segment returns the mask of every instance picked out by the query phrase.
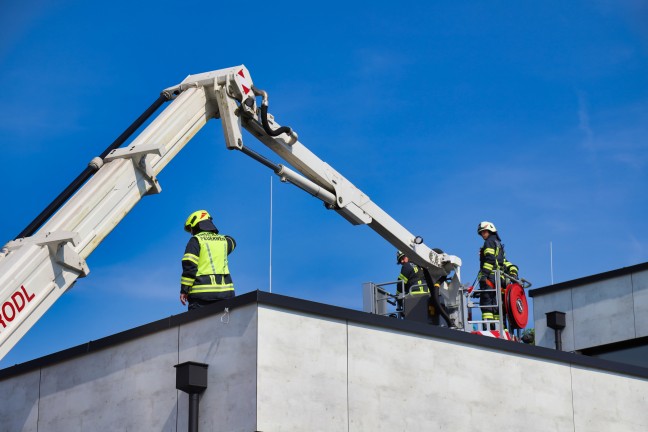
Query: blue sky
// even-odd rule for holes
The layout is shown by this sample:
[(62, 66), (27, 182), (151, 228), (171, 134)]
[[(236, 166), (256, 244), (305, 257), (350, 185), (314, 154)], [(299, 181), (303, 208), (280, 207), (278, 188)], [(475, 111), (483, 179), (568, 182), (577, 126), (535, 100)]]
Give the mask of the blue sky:
[[(549, 244), (553, 244), (555, 283), (648, 261), (648, 235), (645, 226), (648, 209), (648, 7), (643, 1), (509, 2), (327, 2), (320, 5), (306, 2), (93, 2), (0, 1), (0, 158), (3, 179), (0, 239), (11, 240), (168, 86), (178, 84), (186, 75), (246, 64), (257, 86), (270, 92), (270, 110), (280, 123), (293, 126), (306, 146), (345, 176), (414, 234), (423, 236), (427, 244), (463, 258), (463, 281), (475, 279), (481, 242), (474, 229), (480, 220), (491, 220), (499, 227), (509, 258), (537, 288), (551, 284)], [(181, 228), (187, 214), (202, 207), (211, 211), (219, 229), (239, 242), (230, 265), (238, 293), (269, 289), (270, 171), (239, 153), (226, 151), (220, 124), (212, 120), (158, 177), (164, 192), (144, 198), (87, 260), (92, 273), (67, 292), (0, 363), (4, 367), (185, 311), (178, 301), (180, 262), (188, 238)], [(366, 226), (353, 226), (309, 195), (274, 178), (273, 183), (273, 292), (361, 310), (361, 283), (396, 280), (395, 249)], [(245, 144), (280, 163), (249, 135)]]

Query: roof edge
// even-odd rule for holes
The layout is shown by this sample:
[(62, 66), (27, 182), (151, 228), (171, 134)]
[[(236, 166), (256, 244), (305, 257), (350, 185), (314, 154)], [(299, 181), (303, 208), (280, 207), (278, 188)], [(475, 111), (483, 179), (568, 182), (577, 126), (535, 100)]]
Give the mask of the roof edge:
[(552, 285), (529, 290), (529, 296), (534, 297), (548, 294), (568, 289), (595, 282), (601, 281), (642, 271), (648, 270), (648, 262), (604, 272), (567, 281)]
[(233, 298), (218, 302), (210, 306), (169, 317), (112, 335), (0, 370), (0, 380), (16, 376), (107, 348), (151, 334), (202, 319), (208, 316), (219, 314), (227, 308), (233, 309), (253, 304), (278, 308), (346, 321), (358, 325), (364, 325), (431, 337), (449, 342), (479, 347), (535, 358), (554, 361), (571, 365), (618, 373), (648, 379), (648, 368), (625, 364), (547, 348), (516, 343), (417, 322), (397, 319), (287, 296), (259, 291), (253, 291)]

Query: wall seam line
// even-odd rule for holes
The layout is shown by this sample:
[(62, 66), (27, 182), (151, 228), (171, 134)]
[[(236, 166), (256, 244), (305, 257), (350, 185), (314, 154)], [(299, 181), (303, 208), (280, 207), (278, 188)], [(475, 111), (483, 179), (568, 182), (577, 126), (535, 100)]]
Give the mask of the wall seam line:
[(631, 294), (632, 300), (632, 308), (633, 324), (634, 336), (635, 340), (638, 337), (637, 334), (636, 311), (636, 307), (634, 295), (635, 290), (634, 289), (634, 282), (633, 273), (630, 273)]
[(573, 428), (574, 432), (576, 432), (575, 408), (574, 397), (574, 386), (573, 369), (573, 365), (570, 365), (569, 369), (570, 375), (571, 394), (572, 408), (572, 416)]
[(39, 368), (39, 379), (38, 394), (37, 415), (36, 431), (38, 432), (40, 428), (40, 406), (41, 398), (42, 378), (42, 368)]
[(346, 390), (347, 398), (346, 396), (347, 402), (347, 431), (350, 432), (350, 407), (349, 384), (349, 322), (350, 321), (346, 320), (346, 355), (347, 359), (346, 366), (347, 377), (346, 381), (347, 381)]
[(259, 334), (260, 322), (260, 318), (261, 310), (260, 305), (257, 301), (256, 316), (257, 321), (256, 324), (256, 341), (255, 364), (255, 403), (256, 407), (255, 412), (255, 431), (259, 432), (259, 398), (258, 394), (259, 380), (259, 343), (260, 339)]
[[(179, 392), (180, 392), (176, 387), (176, 432), (178, 432), (179, 412), (179, 398), (180, 400)], [(176, 364), (180, 364), (180, 329), (181, 325), (177, 325), (177, 359)]]

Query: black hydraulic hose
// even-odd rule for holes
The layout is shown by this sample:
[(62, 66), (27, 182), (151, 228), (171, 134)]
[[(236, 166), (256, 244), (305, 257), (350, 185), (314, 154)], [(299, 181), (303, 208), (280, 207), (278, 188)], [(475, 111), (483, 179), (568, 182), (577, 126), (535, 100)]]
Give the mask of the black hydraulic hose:
[(269, 168), (273, 170), (277, 174), (280, 172), (281, 168), (279, 165), (275, 164), (271, 161), (263, 156), (251, 150), (244, 146), (243, 146), (237, 150), (239, 150), (245, 154)]
[[(94, 166), (87, 166), (67, 188), (62, 192), (15, 238), (17, 239), (33, 235), (77, 190), (99, 169)], [(162, 93), (155, 102), (128, 127), (99, 157), (102, 159), (107, 156), (110, 152), (119, 147), (162, 105), (167, 101), (171, 99), (171, 96)]]
[(435, 284), (428, 270), (424, 268), (424, 274), (427, 286), (431, 288), (431, 300), (435, 308), (439, 313), (446, 321), (450, 327), (454, 327), (456, 324), (451, 319), (446, 310), (444, 306), (440, 304), (439, 299), (439, 286)]
[(276, 130), (272, 130), (269, 124), (267, 116), (268, 116), (268, 106), (264, 102), (261, 106), (261, 113), (262, 125), (266, 133), (271, 136), (275, 137), (283, 133), (290, 135), (292, 132), (292, 128), (285, 126), (280, 127)]
[(103, 159), (113, 150), (119, 147), (153, 114), (166, 102), (172, 98), (168, 95), (162, 93), (155, 102), (143, 113), (99, 156)]

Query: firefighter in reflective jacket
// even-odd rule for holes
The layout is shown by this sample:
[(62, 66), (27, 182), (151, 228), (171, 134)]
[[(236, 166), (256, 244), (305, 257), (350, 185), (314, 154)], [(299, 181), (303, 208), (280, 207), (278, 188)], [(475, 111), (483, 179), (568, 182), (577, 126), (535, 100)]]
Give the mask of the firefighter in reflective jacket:
[[(498, 233), (493, 223), (485, 221), (478, 225), (477, 233), (484, 239), (484, 244), (480, 250), (479, 254), (480, 260), (480, 269), (479, 276), (480, 290), (492, 290), (480, 292), (480, 304), (482, 312), (482, 318), (485, 320), (500, 320), (499, 309), (496, 297), (495, 286), (495, 270), (503, 271), (517, 278), (518, 272), (518, 267), (506, 260), (504, 248)], [(502, 279), (501, 284), (503, 298), (505, 291), (505, 285)]]
[(218, 234), (218, 230), (212, 222), (212, 218), (206, 210), (200, 210), (191, 214), (185, 222), (185, 231), (193, 234), (186, 247), (182, 262), (181, 291), (180, 300), (183, 305), (189, 303), (188, 309), (192, 310), (203, 306), (207, 304), (234, 296), (234, 287), (228, 266), (228, 256), (236, 247), (235, 241), (232, 237)]
[(429, 294), (429, 290), (426, 284), (423, 269), (409, 261), (408, 257), (403, 252), (399, 251), (397, 253), (397, 264), (401, 264), (401, 271), (398, 277), (398, 280), (403, 282), (398, 284), (396, 293), (401, 294), (403, 288), (405, 293), (406, 294), (418, 295), (421, 294)]

